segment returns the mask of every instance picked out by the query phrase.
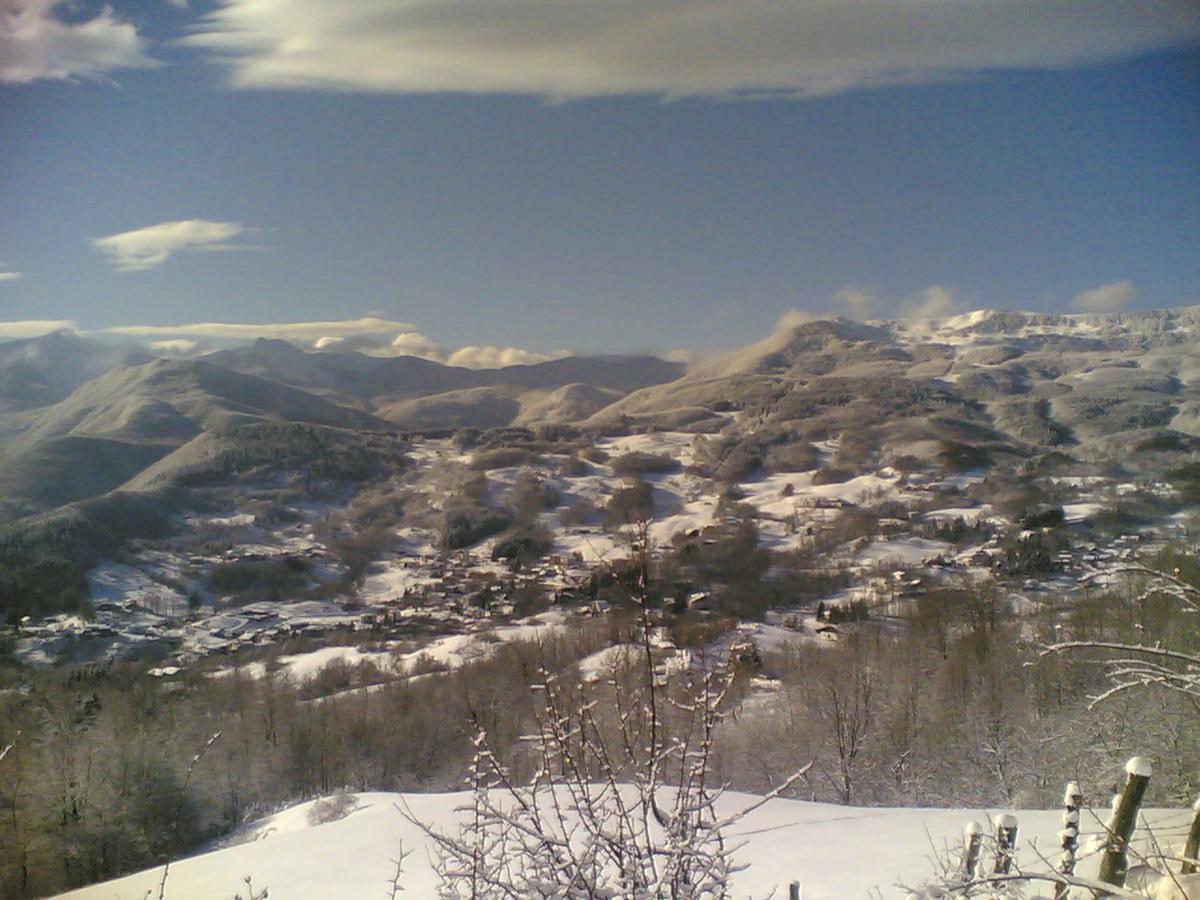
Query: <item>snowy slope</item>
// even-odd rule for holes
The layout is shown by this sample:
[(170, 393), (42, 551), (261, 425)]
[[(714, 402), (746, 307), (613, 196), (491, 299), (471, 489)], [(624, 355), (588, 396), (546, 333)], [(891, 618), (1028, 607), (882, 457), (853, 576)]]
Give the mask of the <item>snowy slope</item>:
[[(323, 900), (363, 900), (388, 898), (398, 847), (409, 851), (402, 876), (403, 898), (436, 897), (436, 880), (428, 862), (428, 839), (396, 809), (400, 794), (372, 793), (356, 795), (357, 805), (345, 818), (317, 826), (309, 823), (310, 803), (301, 804), (251, 825), (241, 835), (247, 842), (172, 864), (165, 895), (172, 900), (206, 900), (245, 894), (243, 878), (250, 875), (256, 891), (268, 887), (271, 899), (316, 898)], [(864, 898), (877, 887), (884, 897), (904, 897), (896, 882), (917, 883), (929, 873), (932, 850), (956, 841), (966, 820), (988, 821), (985, 811), (859, 808), (776, 799), (746, 818), (733, 832), (745, 842), (737, 858), (750, 866), (735, 878), (735, 897), (766, 897), (776, 885), (785, 896), (789, 881), (800, 880), (806, 900)], [(1056, 811), (1018, 812), (1021, 831), (1019, 861), (1031, 869), (1040, 868), (1038, 853), (1053, 856), (1061, 814)], [(161, 868), (61, 895), (78, 900), (135, 900), (158, 895)], [(403, 798), (415, 816), (444, 829), (460, 815), (454, 810), (469, 799), (469, 794), (409, 794)], [(1154, 810), (1146, 815), (1162, 843), (1182, 843), (1190, 812)], [(755, 800), (750, 795), (730, 794), (721, 807), (726, 813)], [(1080, 875), (1093, 877), (1098, 863), (1095, 855), (1080, 863)], [(1100, 824), (1089, 813), (1081, 821), (1084, 834), (1095, 834)]]

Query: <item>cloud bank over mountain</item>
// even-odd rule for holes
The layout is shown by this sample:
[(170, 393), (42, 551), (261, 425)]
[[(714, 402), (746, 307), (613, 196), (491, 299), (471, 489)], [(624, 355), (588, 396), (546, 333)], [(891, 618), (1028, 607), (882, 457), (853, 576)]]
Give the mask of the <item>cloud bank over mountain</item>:
[(1077, 294), (1072, 301), (1073, 308), (1086, 312), (1102, 313), (1119, 311), (1127, 306), (1134, 299), (1136, 292), (1133, 282), (1126, 280), (1103, 284)]
[(175, 325), (124, 325), (91, 330), (81, 329), (74, 320), (28, 320), (0, 322), (0, 340), (32, 338), (60, 331), (104, 337), (144, 340), (150, 350), (165, 355), (192, 355), (223, 345), (248, 342), (263, 338), (282, 339), (310, 349), (328, 351), (355, 351), (378, 357), (413, 356), (453, 366), (477, 369), (529, 365), (572, 356), (574, 352), (564, 349), (542, 352), (515, 347), (490, 345), (446, 346), (418, 332), (415, 325), (376, 316), (364, 316), (345, 320), (280, 323), (252, 323), (206, 322)]

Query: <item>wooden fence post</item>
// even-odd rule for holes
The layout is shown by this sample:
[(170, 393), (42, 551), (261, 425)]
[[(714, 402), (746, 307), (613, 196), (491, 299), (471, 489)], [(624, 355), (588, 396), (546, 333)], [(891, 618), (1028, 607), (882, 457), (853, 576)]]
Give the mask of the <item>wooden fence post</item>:
[(982, 829), (978, 822), (970, 820), (964, 828), (964, 837), (963, 854), (961, 864), (962, 876), (965, 881), (969, 881), (976, 876), (982, 843)]
[(789, 900), (801, 900), (801, 886), (799, 881), (792, 881), (789, 886)]
[(1018, 831), (1018, 823), (1016, 817), (1010, 814), (1002, 814), (996, 818), (996, 836), (997, 848), (994, 866), (994, 874), (1006, 875), (1010, 873), (1013, 861)]
[(1193, 807), (1194, 815), (1183, 852), (1185, 859), (1181, 868), (1181, 874), (1194, 874), (1200, 871), (1197, 861), (1200, 857), (1200, 798), (1198, 798)]
[[(1074, 875), (1078, 842), (1082, 793), (1077, 782), (1068, 782), (1063, 799), (1064, 807), (1062, 818), (1063, 829), (1059, 834), (1062, 850), (1059, 863), (1060, 872), (1066, 876)], [(1056, 883), (1055, 900), (1066, 900), (1070, 890), (1070, 884), (1066, 880)]]
[(1123, 790), (1114, 806), (1110, 820), (1107, 826), (1108, 834), (1106, 846), (1101, 862), (1099, 876), (1101, 882), (1123, 888), (1128, 867), (1127, 848), (1135, 827), (1137, 815), (1153, 772), (1151, 762), (1141, 757), (1133, 757), (1126, 764), (1127, 779)]

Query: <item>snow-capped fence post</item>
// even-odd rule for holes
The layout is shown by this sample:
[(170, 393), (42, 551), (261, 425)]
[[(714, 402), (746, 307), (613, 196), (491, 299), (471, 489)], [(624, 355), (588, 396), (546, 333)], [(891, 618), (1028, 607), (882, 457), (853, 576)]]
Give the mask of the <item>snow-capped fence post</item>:
[(996, 818), (996, 839), (997, 847), (994, 865), (994, 873), (1000, 875), (1006, 875), (1010, 873), (1013, 861), (1018, 831), (1018, 823), (1016, 817), (1010, 814), (1002, 814)]
[(801, 900), (802, 896), (801, 891), (801, 885), (799, 881), (792, 881), (789, 885), (789, 900)]
[(970, 820), (964, 828), (964, 837), (963, 854), (961, 863), (962, 877), (968, 881), (974, 877), (977, 871), (982, 844), (982, 829), (978, 822)]
[(1200, 866), (1197, 862), (1200, 858), (1200, 797), (1193, 806), (1194, 814), (1183, 852), (1184, 861), (1181, 867), (1181, 874), (1194, 874), (1200, 871)]
[[(1075, 871), (1081, 809), (1083, 797), (1078, 783), (1073, 781), (1068, 783), (1064, 796), (1064, 809), (1062, 817), (1063, 830), (1059, 833), (1062, 850), (1059, 863), (1059, 870), (1065, 876), (1072, 876)], [(1071, 887), (1066, 879), (1056, 885), (1055, 900), (1065, 900), (1069, 893)]]
[(1132, 757), (1126, 764), (1127, 779), (1123, 790), (1114, 806), (1110, 820), (1107, 826), (1108, 837), (1099, 872), (1099, 881), (1119, 887), (1124, 886), (1128, 865), (1127, 848), (1135, 827), (1137, 815), (1153, 772), (1151, 762), (1141, 757)]

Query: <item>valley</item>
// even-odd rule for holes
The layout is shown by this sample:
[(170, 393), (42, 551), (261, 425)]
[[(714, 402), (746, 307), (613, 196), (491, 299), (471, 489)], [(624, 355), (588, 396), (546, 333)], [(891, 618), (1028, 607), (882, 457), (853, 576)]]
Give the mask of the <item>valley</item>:
[[(1197, 577), (1200, 311), (1184, 310), (1074, 317), (984, 312), (935, 321), (878, 323), (820, 320), (784, 327), (763, 342), (684, 371), (672, 363), (604, 357), (462, 373), (433, 362), (329, 353), (266, 341), (196, 359), (162, 359), (109, 369), (53, 403), (2, 413), (0, 703), (21, 732), (41, 735), (18, 768), (43, 787), (24, 800), (33, 823), (12, 833), (32, 855), (74, 846), (88, 863), (46, 867), (45, 885), (61, 890), (201, 845), (300, 798), (367, 790), (452, 791), (469, 768), (472, 722), (517, 769), (527, 768), (520, 723), (537, 721), (540, 679), (563, 679), (584, 697), (636, 695), (643, 668), (674, 691), (729, 673), (710, 763), (731, 786), (765, 796), (808, 760), (815, 770), (787, 792), (790, 799), (870, 806), (1048, 805), (1073, 772), (1106, 779), (1130, 752), (1173, 756), (1152, 797), (1166, 807), (1193, 793), (1194, 718), (1180, 713), (1184, 698), (1158, 697), (1151, 708), (1122, 693), (1097, 720), (1087, 699), (1104, 690), (1105, 670), (1045, 656), (1050, 643), (1078, 639), (1156, 641), (1188, 654), (1197, 636), (1154, 589), (1153, 572)], [(184, 831), (167, 831), (158, 813), (176, 790), (196, 804)], [(22, 360), (13, 378), (34, 379), (28, 343), (0, 358)], [(83, 357), (92, 350), (84, 339), (58, 336), (41, 353), (67, 341)], [(128, 765), (158, 786), (130, 791)]]

